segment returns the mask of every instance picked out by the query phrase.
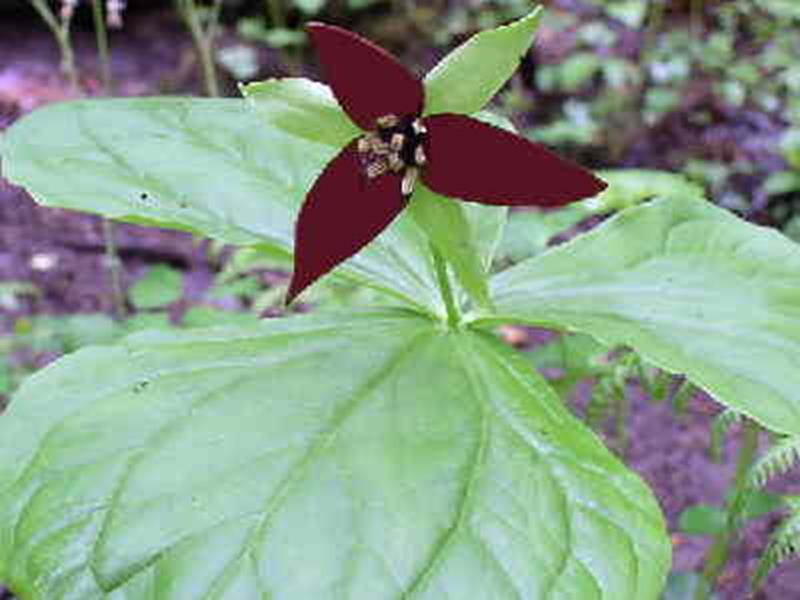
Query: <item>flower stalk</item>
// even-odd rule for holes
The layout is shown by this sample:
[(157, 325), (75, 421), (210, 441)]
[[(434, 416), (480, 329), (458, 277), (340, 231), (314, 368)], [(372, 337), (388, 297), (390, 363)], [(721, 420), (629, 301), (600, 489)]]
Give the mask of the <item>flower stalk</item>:
[(430, 242), (430, 250), (432, 255), (434, 267), (445, 308), (448, 328), (455, 329), (459, 326), (461, 316), (454, 298), (447, 269), (447, 265), (445, 260), (440, 251), (436, 248), (434, 244)]

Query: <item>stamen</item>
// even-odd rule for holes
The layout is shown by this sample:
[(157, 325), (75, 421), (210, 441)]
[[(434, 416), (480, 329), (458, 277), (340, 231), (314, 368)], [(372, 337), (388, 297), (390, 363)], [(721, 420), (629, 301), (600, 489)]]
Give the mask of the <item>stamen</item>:
[(390, 151), (389, 145), (381, 140), (381, 139), (376, 137), (371, 140), (371, 150), (374, 154), (379, 155), (388, 155)]
[(416, 147), (414, 154), (414, 163), (418, 166), (424, 166), (427, 162), (427, 158), (423, 148), (422, 143)]
[(396, 115), (390, 114), (389, 115), (385, 115), (376, 119), (376, 124), (379, 129), (386, 129), (390, 128), (395, 127), (399, 124), (399, 119)]
[(387, 114), (376, 119), (377, 130), (364, 135), (357, 141), (357, 148), (361, 157), (360, 161), (367, 177), (373, 179), (389, 172), (402, 174), (401, 189), (404, 196), (410, 195), (418, 176), (418, 168), (426, 164), (427, 160), (422, 144), (427, 130), (421, 119), (402, 122), (399, 117), (393, 114)]
[(393, 172), (398, 172), (402, 170), (406, 166), (404, 161), (400, 157), (398, 153), (393, 153), (388, 156), (388, 164)]
[(391, 136), (390, 144), (391, 150), (395, 152), (399, 152), (403, 148), (405, 141), (405, 136), (401, 133), (396, 133)]
[(370, 163), (366, 166), (366, 174), (369, 179), (373, 179), (378, 177), (386, 173), (388, 169), (387, 164), (383, 161), (378, 161)]
[(403, 177), (401, 184), (401, 192), (404, 197), (409, 197), (413, 192), (414, 187), (418, 174), (418, 169), (414, 167), (408, 167)]

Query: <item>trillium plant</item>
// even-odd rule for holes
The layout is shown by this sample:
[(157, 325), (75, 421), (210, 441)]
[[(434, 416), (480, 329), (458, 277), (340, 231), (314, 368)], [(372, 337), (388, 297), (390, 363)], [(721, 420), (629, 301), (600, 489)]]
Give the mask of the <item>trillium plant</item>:
[(443, 113), (422, 117), (424, 105), (424, 84), (388, 53), (344, 29), (322, 24), (310, 24), (308, 28), (318, 51), (334, 95), (354, 124), (366, 132), (349, 143), (328, 165), (312, 187), (298, 217), (295, 240), (295, 270), (287, 299), (291, 300), (318, 277), (351, 256), (385, 229), (406, 205), (420, 172), (425, 185), (444, 196), (487, 204), (557, 206), (596, 195), (606, 186), (590, 173), (559, 158), (541, 146), (506, 131), (464, 115)]
[[(330, 24), (309, 26), (329, 86), (298, 77), (243, 84), (243, 99), (147, 98), (79, 101), (47, 106), (19, 120), (2, 137), (3, 175), (45, 205), (92, 212), (114, 219), (193, 232), (283, 262), (293, 273), (287, 300), (302, 294), (311, 312), (252, 324), (144, 331), (108, 345), (82, 348), (27, 379), (0, 418), (0, 581), (28, 600), (94, 599), (561, 598), (636, 600), (660, 599), (670, 567), (671, 545), (663, 515), (648, 486), (605, 447), (523, 356), (495, 335), (502, 324), (534, 325), (590, 335), (609, 348), (624, 346), (668, 372), (684, 376), (725, 406), (780, 434), (800, 435), (799, 253), (792, 241), (717, 208), (678, 175), (656, 174), (631, 187), (625, 173), (606, 171), (596, 176), (514, 133), (511, 123), (483, 109), (529, 52), (540, 11), (473, 36), (419, 80), (382, 49)], [(494, 257), (505, 230), (508, 204), (616, 214), (591, 231), (502, 270)], [(316, 291), (338, 281), (369, 290), (345, 310), (320, 303)]]

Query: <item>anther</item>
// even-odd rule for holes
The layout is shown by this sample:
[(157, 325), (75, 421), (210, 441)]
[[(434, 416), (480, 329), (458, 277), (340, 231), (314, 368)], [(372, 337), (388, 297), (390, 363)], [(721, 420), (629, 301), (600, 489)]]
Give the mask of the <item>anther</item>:
[(377, 161), (370, 163), (366, 166), (366, 174), (369, 179), (373, 179), (385, 174), (388, 168), (387, 165), (384, 161)]
[(380, 117), (376, 119), (376, 124), (379, 129), (387, 129), (395, 127), (399, 124), (399, 118), (393, 114), (388, 114)]
[(398, 172), (402, 170), (406, 166), (404, 162), (398, 153), (393, 153), (388, 156), (388, 164), (390, 169), (394, 172)]
[(406, 171), (403, 177), (401, 184), (401, 192), (404, 197), (410, 196), (413, 192), (414, 187), (417, 177), (418, 173), (418, 169), (414, 167), (409, 167)]
[(403, 148), (405, 141), (405, 136), (401, 133), (396, 133), (392, 135), (390, 142), (390, 146), (391, 150), (395, 152), (399, 152)]
[(414, 161), (417, 166), (424, 166), (427, 162), (427, 158), (422, 145), (420, 144), (415, 148), (414, 155)]
[(371, 150), (374, 154), (379, 155), (388, 155), (390, 151), (389, 145), (378, 137), (375, 136), (370, 139), (371, 146)]

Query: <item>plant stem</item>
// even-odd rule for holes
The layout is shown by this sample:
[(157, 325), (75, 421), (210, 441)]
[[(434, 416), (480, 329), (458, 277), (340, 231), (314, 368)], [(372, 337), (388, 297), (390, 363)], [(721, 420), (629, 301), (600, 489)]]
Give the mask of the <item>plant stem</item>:
[(281, 4), (281, 0), (266, 0), (266, 10), (269, 21), (272, 28), (279, 28), (277, 29), (285, 28), (286, 24), (285, 17)]
[(458, 327), (460, 320), (460, 315), (454, 299), (445, 261), (438, 249), (431, 242), (430, 247), (433, 259), (434, 267), (447, 314), (447, 324), (450, 329), (454, 329)]
[(201, 22), (195, 0), (179, 0), (179, 8), (190, 32), (202, 65), (204, 81), (207, 95), (213, 97), (219, 97), (220, 94), (215, 61), (213, 55), (213, 42), (216, 35), (219, 15), (222, 0), (214, 0), (208, 19), (208, 23), (205, 28)]
[[(121, 265), (117, 249), (113, 222), (102, 216), (102, 230), (105, 249), (105, 265), (107, 269), (110, 283), (112, 302), (112, 314), (115, 319), (125, 318), (126, 313), (125, 300), (121, 280)], [(104, 93), (107, 97), (112, 94), (113, 81), (111, 75), (111, 66), (107, 30), (101, 0), (92, 0), (92, 7), (98, 52), (101, 68), (101, 77)]]
[(124, 318), (127, 313), (121, 279), (120, 261), (117, 249), (114, 231), (114, 223), (106, 218), (102, 218), (102, 227), (105, 250), (105, 259), (106, 265), (110, 279), (112, 298), (112, 304), (113, 316), (117, 319)]
[(691, 0), (690, 9), (690, 23), (692, 42), (691, 40), (692, 56), (693, 60), (698, 60), (700, 51), (700, 45), (702, 41), (703, 16), (704, 8), (704, 0)]
[(113, 86), (109, 50), (108, 37), (101, 0), (92, 0), (92, 6), (97, 47), (101, 70), (101, 79), (105, 95), (111, 95), (113, 92)]
[(61, 59), (61, 66), (62, 70), (67, 76), (71, 90), (75, 92), (79, 91), (79, 83), (78, 74), (75, 62), (74, 53), (71, 45), (70, 34), (71, 18), (61, 22), (52, 11), (45, 0), (30, 0), (32, 5), (51, 31), (59, 47)]
[(707, 600), (728, 559), (730, 547), (737, 533), (740, 514), (745, 507), (746, 500), (742, 500), (747, 490), (747, 474), (755, 459), (758, 447), (760, 428), (754, 421), (747, 419), (743, 422), (742, 441), (738, 452), (734, 486), (734, 500), (730, 503), (728, 511), (728, 523), (724, 531), (715, 536), (713, 543), (706, 555), (702, 572), (703, 580), (697, 587), (694, 596), (694, 600)]

